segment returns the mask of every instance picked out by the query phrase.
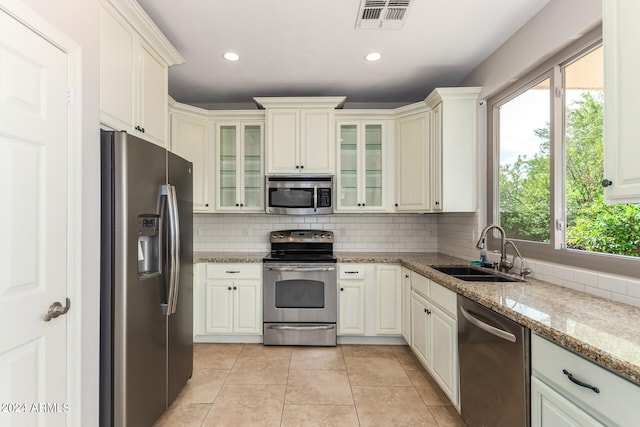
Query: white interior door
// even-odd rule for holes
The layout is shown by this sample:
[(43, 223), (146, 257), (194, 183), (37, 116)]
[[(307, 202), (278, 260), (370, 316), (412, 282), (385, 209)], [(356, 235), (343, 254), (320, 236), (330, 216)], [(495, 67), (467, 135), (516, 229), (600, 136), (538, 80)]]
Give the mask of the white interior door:
[(68, 108), (67, 97), (68, 73), (68, 55), (0, 9), (0, 183), (0, 302), (0, 403), (4, 405), (0, 414), (0, 425), (64, 425), (70, 408), (67, 393), (67, 315), (45, 321), (49, 306), (57, 300), (64, 306), (67, 295), (68, 261), (67, 257), (68, 163)]

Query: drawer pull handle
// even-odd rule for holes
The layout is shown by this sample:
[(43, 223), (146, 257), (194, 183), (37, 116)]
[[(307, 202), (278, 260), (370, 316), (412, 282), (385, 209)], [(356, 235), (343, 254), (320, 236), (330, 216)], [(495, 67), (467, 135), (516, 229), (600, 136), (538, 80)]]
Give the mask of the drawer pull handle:
[(343, 273), (348, 274), (358, 274), (358, 271), (346, 271)]
[(237, 270), (236, 270), (227, 270), (226, 273), (229, 274), (237, 274), (241, 272)]
[(562, 370), (563, 374), (567, 375), (568, 379), (575, 384), (579, 386), (587, 388), (592, 390), (596, 393), (600, 393), (600, 392), (599, 388), (583, 382), (575, 378), (570, 372), (565, 369)]

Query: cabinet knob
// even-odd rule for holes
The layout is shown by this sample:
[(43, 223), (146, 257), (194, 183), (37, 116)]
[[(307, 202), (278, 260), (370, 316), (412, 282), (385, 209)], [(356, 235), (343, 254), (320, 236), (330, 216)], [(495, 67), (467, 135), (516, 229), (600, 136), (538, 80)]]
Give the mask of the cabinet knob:
[(342, 287), (341, 286), (340, 291), (344, 291), (344, 288)]
[(300, 169), (300, 166), (298, 165), (296, 165), (296, 169)]
[(228, 290), (232, 290), (232, 288), (230, 287), (228, 287)]
[(435, 205), (439, 205), (439, 202), (437, 201), (435, 201)]
[(237, 290), (237, 287), (235, 286), (233, 286), (233, 290)]
[(395, 203), (395, 207), (398, 207), (398, 203)]
[(237, 207), (239, 207), (239, 204), (237, 203), (234, 205)]
[(208, 207), (210, 205), (207, 203), (206, 202), (205, 207)]
[(245, 205), (242, 203), (240, 203), (240, 207), (243, 207)]
[(602, 187), (606, 187), (605, 188), (612, 185), (613, 183), (612, 181), (607, 179), (603, 179), (601, 182)]
[(358, 208), (359, 207), (363, 205), (361, 203), (357, 203)]
[(304, 165), (302, 165), (301, 164), (300, 169), (303, 169), (304, 167)]

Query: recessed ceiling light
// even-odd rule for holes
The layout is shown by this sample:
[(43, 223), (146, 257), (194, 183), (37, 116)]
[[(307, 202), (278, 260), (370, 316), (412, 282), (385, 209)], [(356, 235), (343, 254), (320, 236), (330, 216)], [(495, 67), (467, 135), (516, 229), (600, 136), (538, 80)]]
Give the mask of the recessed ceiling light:
[(376, 52), (371, 52), (365, 56), (365, 58), (367, 61), (374, 62), (380, 60), (382, 56), (380, 53)]
[(234, 62), (234, 61), (238, 61), (240, 59), (239, 55), (233, 52), (227, 52), (223, 54), (223, 56), (226, 60)]

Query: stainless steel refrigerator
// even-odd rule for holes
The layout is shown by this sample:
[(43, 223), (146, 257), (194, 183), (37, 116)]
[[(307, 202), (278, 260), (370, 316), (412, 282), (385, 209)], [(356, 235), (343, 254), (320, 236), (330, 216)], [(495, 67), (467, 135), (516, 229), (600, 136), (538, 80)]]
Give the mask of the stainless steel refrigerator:
[(101, 131), (102, 178), (101, 307), (100, 426), (137, 427), (151, 426), (175, 399), (192, 373), (193, 364), (192, 191), (192, 164), (158, 146), (122, 132)]

